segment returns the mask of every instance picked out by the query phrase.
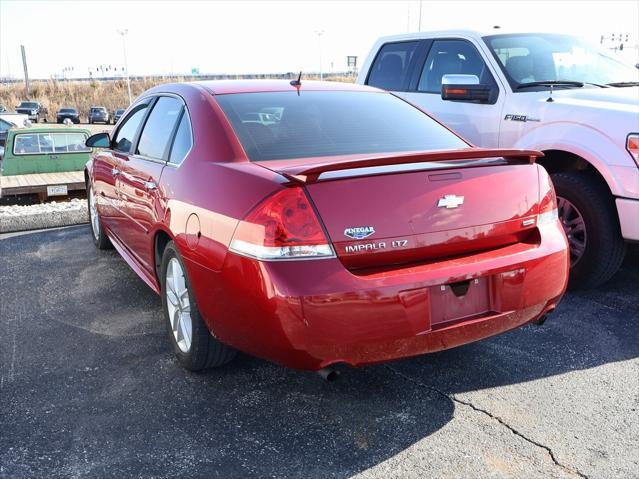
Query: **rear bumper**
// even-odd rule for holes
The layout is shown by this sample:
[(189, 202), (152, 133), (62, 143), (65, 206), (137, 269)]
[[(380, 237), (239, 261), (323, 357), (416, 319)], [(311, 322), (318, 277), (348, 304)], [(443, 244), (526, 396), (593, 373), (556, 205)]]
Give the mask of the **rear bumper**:
[(616, 198), (616, 204), (619, 216), (622, 236), (625, 240), (632, 241), (639, 241), (639, 200), (620, 198)]
[[(379, 362), (447, 349), (505, 332), (534, 320), (556, 305), (565, 291), (568, 273), (567, 243), (559, 223), (542, 227), (542, 239), (539, 245), (518, 244), (469, 256), (362, 276), (351, 273), (336, 259), (287, 262), (261, 262), (229, 253), (222, 271), (216, 274), (194, 263), (186, 262), (199, 306), (210, 329), (220, 340), (239, 349), (289, 367), (314, 370), (336, 363), (346, 363), (354, 366)], [(436, 297), (442, 285), (465, 280), (475, 280), (486, 287), (488, 307), (474, 314), (443, 323), (442, 316), (457, 308), (467, 308), (467, 297), (452, 299), (453, 303), (443, 303)]]

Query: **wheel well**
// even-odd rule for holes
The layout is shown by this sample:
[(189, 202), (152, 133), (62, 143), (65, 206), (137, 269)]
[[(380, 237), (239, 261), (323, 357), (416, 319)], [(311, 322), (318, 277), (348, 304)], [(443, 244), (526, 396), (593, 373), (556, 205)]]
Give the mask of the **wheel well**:
[(161, 230), (156, 233), (154, 241), (154, 251), (155, 269), (156, 277), (158, 280), (158, 285), (160, 281), (160, 268), (161, 266), (163, 253), (166, 246), (171, 240), (171, 238), (166, 232)]
[(545, 156), (537, 160), (537, 163), (544, 167), (549, 174), (564, 172), (573, 172), (577, 171), (587, 173), (598, 179), (608, 190), (612, 194), (606, 181), (599, 171), (593, 165), (583, 158), (575, 154), (560, 150), (547, 150), (543, 152)]

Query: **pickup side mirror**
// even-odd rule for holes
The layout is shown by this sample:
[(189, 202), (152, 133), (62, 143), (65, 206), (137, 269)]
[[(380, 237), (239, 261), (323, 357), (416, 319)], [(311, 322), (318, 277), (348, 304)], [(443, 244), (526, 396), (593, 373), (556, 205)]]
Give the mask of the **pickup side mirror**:
[(87, 138), (85, 142), (85, 146), (92, 148), (110, 148), (111, 144), (111, 140), (108, 133), (97, 133)]
[(476, 75), (455, 74), (447, 74), (442, 77), (442, 84), (441, 97), (443, 100), (493, 104), (497, 101), (498, 91), (496, 86), (480, 84), (479, 79)]

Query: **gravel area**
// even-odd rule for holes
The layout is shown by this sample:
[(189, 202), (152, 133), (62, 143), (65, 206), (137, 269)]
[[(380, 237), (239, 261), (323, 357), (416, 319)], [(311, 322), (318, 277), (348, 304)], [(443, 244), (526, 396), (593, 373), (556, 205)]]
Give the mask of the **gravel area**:
[(54, 227), (79, 224), (88, 222), (87, 203), (86, 199), (81, 199), (76, 198), (66, 201), (53, 201), (41, 204), (27, 205), (12, 205), (0, 206), (0, 233), (30, 230)]

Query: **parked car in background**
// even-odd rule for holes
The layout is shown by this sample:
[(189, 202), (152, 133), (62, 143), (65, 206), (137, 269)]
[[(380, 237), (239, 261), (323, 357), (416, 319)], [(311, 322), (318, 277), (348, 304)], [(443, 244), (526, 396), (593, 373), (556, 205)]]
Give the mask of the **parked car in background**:
[(113, 132), (90, 136), (86, 146), (99, 147), (86, 169), (91, 234), (98, 249), (114, 245), (126, 261), (162, 299), (169, 339), (180, 363), (191, 371), (228, 362), (238, 349), (290, 367), (315, 370), (339, 363), (362, 365), (446, 349), (494, 335), (539, 319), (556, 307), (566, 288), (569, 261), (566, 237), (557, 216), (556, 198), (547, 172), (534, 161), (541, 153), (525, 150), (475, 148), (409, 103), (379, 89), (331, 82), (223, 81), (162, 85), (147, 91), (133, 104)]
[(74, 108), (65, 107), (60, 109), (57, 113), (57, 123), (63, 123), (65, 119), (71, 120), (75, 124), (80, 124), (80, 119), (78, 110)]
[(121, 108), (117, 109), (116, 109), (114, 114), (113, 121), (114, 124), (117, 123), (126, 110), (127, 109)]
[(105, 107), (95, 106), (90, 109), (88, 118), (89, 124), (100, 123), (109, 124), (110, 120), (110, 115), (108, 111)]
[(12, 128), (8, 129), (3, 162), (3, 176), (22, 175), (22, 174), (82, 171), (89, 158), (90, 149), (85, 146), (85, 141), (89, 134), (88, 130), (72, 127), (65, 128), (53, 127), (32, 127), (30, 128)]
[(27, 115), (30, 120), (36, 123), (38, 123), (40, 120), (47, 121), (47, 117), (48, 111), (40, 102), (32, 101), (22, 101), (16, 108), (16, 112)]
[(490, 31), (485, 33), (453, 30), (441, 32), (426, 32), (381, 38), (376, 42), (361, 69), (357, 82), (389, 90), (424, 109), (475, 144), (482, 147), (541, 149), (546, 155), (538, 161), (551, 174), (559, 201), (559, 211), (571, 248), (571, 286), (594, 287), (608, 280), (619, 268), (624, 258), (625, 242), (639, 242), (639, 72), (632, 66), (621, 63), (618, 59), (574, 36), (559, 34)]
[(5, 112), (7, 111), (5, 106), (1, 104), (0, 105), (0, 113)]

